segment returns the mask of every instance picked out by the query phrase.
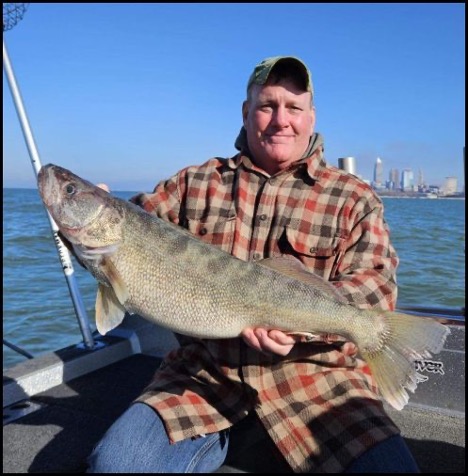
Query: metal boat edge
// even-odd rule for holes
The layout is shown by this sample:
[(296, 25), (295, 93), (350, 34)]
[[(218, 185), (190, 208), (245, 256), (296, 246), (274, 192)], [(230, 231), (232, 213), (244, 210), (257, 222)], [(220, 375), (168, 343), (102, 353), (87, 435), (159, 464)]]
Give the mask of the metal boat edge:
[[(18, 455), (4, 450), (4, 470), (16, 472), (44, 472), (43, 460), (46, 454), (57, 465), (53, 471), (72, 471), (83, 470), (86, 457), (90, 450), (88, 441), (77, 446), (65, 457), (56, 453), (53, 441), (68, 445), (71, 437), (69, 431), (80, 431), (73, 419), (73, 409), (70, 414), (71, 422), (59, 432), (59, 436), (53, 436), (44, 443), (35, 441), (43, 436), (42, 423), (46, 432), (51, 432), (51, 422), (42, 415), (54, 412), (56, 404), (60, 411), (69, 411), (63, 405), (63, 392), (76, 393), (75, 382), (85, 379), (86, 383), (93, 384), (92, 374), (128, 362), (139, 355), (161, 358), (179, 344), (172, 332), (151, 323), (136, 315), (127, 315), (121, 325), (105, 336), (93, 335), (97, 346), (91, 351), (82, 343), (39, 356), (16, 365), (4, 371), (4, 433), (23, 448)], [(385, 405), (389, 415), (400, 428), (423, 472), (460, 472), (464, 466), (465, 430), (465, 329), (463, 312), (443, 312), (433, 309), (420, 308), (403, 310), (443, 321), (451, 330), (443, 349), (436, 357), (416, 363), (421, 380), (415, 393), (411, 395), (409, 404), (399, 413)], [(272, 463), (263, 432), (257, 431), (247, 423), (231, 433), (228, 458), (218, 472), (258, 472), (269, 468), (268, 472), (279, 472), (279, 462)], [(21, 439), (31, 437), (35, 444), (29, 445)], [(77, 398), (84, 399), (84, 405), (87, 397), (78, 393)], [(31, 426), (31, 417), (35, 423)]]

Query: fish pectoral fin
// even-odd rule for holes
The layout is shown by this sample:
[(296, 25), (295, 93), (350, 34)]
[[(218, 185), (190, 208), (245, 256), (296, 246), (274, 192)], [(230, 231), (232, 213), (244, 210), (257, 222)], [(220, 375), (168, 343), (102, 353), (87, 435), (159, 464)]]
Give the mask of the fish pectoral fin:
[(111, 330), (118, 326), (122, 321), (126, 311), (118, 299), (113, 289), (103, 284), (99, 284), (96, 300), (95, 310), (96, 324), (98, 332), (102, 335), (104, 335)]
[(82, 245), (72, 243), (73, 251), (78, 258), (82, 261), (90, 260), (93, 261), (98, 261), (105, 257), (113, 255), (118, 249), (119, 244), (115, 243), (107, 246), (90, 248), (92, 247), (86, 247)]
[(119, 272), (115, 266), (112, 262), (108, 257), (104, 257), (101, 262), (99, 266), (101, 271), (106, 277), (115, 293), (116, 297), (122, 306), (123, 307), (129, 298), (129, 293), (126, 285)]
[(258, 262), (259, 265), (265, 266), (278, 272), (286, 276), (299, 280), (316, 288), (342, 303), (349, 304), (349, 302), (330, 282), (315, 274), (309, 271), (300, 260), (289, 255), (279, 256), (280, 257), (267, 258)]
[(348, 340), (344, 337), (340, 336), (336, 334), (320, 333), (315, 333), (303, 331), (293, 331), (285, 334), (295, 336), (300, 336), (304, 337), (303, 342), (321, 342), (330, 344), (332, 343), (345, 342)]
[(302, 337), (302, 342), (312, 342), (320, 340), (321, 337), (320, 334), (316, 334), (309, 332), (294, 331), (292, 332), (288, 332), (285, 334), (292, 336), (297, 336)]

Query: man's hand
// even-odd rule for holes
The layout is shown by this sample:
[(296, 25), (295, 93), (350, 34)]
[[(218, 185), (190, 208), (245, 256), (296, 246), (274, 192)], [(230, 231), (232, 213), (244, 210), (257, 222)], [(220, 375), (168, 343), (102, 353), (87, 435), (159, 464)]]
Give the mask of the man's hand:
[(106, 191), (106, 192), (110, 192), (110, 190), (107, 184), (102, 183), (98, 183), (97, 185), (96, 183), (96, 186)]
[(277, 330), (269, 330), (262, 328), (246, 328), (240, 333), (247, 345), (261, 352), (269, 352), (284, 356), (286, 356), (291, 350), (295, 343), (301, 341), (301, 337), (299, 336), (288, 335), (281, 331)]
[(313, 334), (306, 336), (300, 333), (294, 334), (287, 334), (278, 330), (269, 330), (262, 328), (245, 328), (241, 334), (246, 344), (260, 352), (268, 352), (275, 353), (279, 355), (286, 356), (291, 350), (294, 345), (299, 342), (319, 342), (327, 344), (337, 344), (341, 345), (341, 351), (346, 355), (353, 357), (357, 355), (358, 350), (355, 344), (338, 335), (332, 334), (318, 335), (314, 337)]

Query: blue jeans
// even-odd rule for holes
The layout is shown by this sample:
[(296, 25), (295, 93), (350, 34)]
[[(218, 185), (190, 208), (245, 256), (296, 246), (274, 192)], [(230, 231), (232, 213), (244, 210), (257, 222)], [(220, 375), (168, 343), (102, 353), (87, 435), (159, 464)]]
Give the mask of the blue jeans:
[(347, 473), (420, 473), (419, 469), (412, 455), (403, 438), (399, 435), (395, 435), (372, 447), (354, 461), (345, 471)]
[(96, 447), (88, 459), (88, 472), (97, 473), (173, 473), (196, 472), (213, 472), (223, 464), (227, 453), (228, 443), (228, 431), (210, 434), (205, 437), (184, 440), (170, 445), (163, 423), (156, 411), (142, 403), (135, 403), (113, 424)]
[[(170, 444), (162, 422), (158, 414), (150, 407), (141, 403), (135, 403), (113, 424), (96, 447), (88, 459), (89, 467), (87, 472), (96, 473), (157, 473), (214, 472), (222, 465), (227, 454), (229, 435), (228, 430), (198, 438), (184, 440), (174, 444)], [(352, 463), (346, 472), (418, 472), (417, 466), (402, 437), (398, 435), (388, 439), (372, 448)]]

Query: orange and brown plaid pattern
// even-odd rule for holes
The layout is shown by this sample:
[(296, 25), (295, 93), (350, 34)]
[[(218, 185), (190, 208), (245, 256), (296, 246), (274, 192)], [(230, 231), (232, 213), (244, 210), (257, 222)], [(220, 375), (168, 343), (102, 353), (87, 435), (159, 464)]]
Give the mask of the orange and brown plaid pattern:
[[(319, 134), (315, 138), (317, 145), (310, 156), (271, 178), (254, 166), (248, 156), (241, 153), (230, 159), (213, 158), (201, 166), (188, 167), (170, 179), (157, 185), (153, 193), (136, 195), (132, 200), (148, 211), (188, 229), (202, 240), (219, 247), (243, 260), (256, 260), (286, 254), (300, 259), (309, 270), (331, 281), (351, 301), (360, 307), (394, 308), (396, 297), (395, 271), (398, 260), (390, 241), (381, 201), (367, 185), (355, 177), (325, 163)], [(345, 351), (341, 343), (329, 344), (321, 342), (296, 344), (288, 356), (266, 355), (250, 348), (241, 339), (203, 340), (180, 336), (181, 347), (167, 356), (150, 386), (139, 399), (155, 408), (163, 419), (172, 442), (228, 428), (252, 411), (256, 412), (269, 435), (294, 471), (340, 472), (369, 447), (400, 431), (385, 413), (372, 377), (363, 361)]]

